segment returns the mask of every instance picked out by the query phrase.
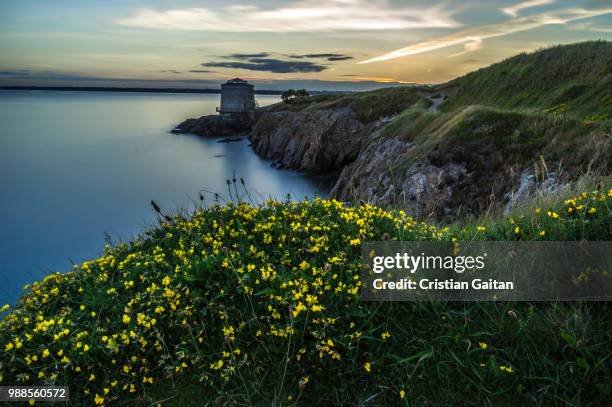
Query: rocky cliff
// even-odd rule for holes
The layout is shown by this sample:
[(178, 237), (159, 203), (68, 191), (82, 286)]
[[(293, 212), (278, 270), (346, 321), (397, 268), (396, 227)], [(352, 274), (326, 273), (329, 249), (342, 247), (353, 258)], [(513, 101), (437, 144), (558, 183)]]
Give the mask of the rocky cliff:
[(433, 216), (449, 220), (466, 215), (478, 215), (490, 211), (506, 211), (537, 196), (558, 191), (586, 168), (606, 169), (611, 155), (611, 143), (604, 126), (585, 124), (579, 119), (535, 113), (499, 110), (491, 107), (471, 106), (446, 113), (429, 110), (418, 104), (394, 116), (382, 118), (365, 125), (351, 108), (266, 112), (257, 122), (250, 137), (253, 147), (258, 154), (275, 160), (289, 168), (319, 172), (341, 169), (340, 175), (331, 192), (332, 197), (345, 201), (364, 201), (386, 206), (402, 207), (417, 217)]
[(455, 206), (453, 189), (458, 182), (468, 177), (467, 170), (463, 165), (451, 162), (437, 166), (425, 159), (414, 161), (408, 164), (406, 168), (398, 168), (398, 158), (406, 155), (416, 148), (416, 143), (407, 142), (394, 138), (378, 138), (368, 145), (359, 155), (357, 160), (345, 167), (332, 191), (331, 196), (340, 200), (356, 200), (374, 203), (381, 205), (402, 207), (414, 215), (420, 217), (425, 216), (435, 210), (445, 215), (451, 215)]
[(320, 110), (297, 112), (289, 111), (267, 112), (263, 113), (256, 123), (250, 136), (252, 146), (257, 154), (275, 161), (281, 166), (292, 169), (309, 171), (316, 173), (323, 173), (343, 168), (347, 164), (355, 160), (361, 149), (363, 140), (380, 125), (380, 121), (375, 122), (367, 125), (361, 122), (353, 110), (349, 107)]

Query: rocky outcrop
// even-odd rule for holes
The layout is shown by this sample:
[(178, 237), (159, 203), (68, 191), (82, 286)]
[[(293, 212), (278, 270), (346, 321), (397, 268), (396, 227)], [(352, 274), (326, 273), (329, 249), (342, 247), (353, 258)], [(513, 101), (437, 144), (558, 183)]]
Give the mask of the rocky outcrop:
[[(547, 171), (544, 162), (527, 163), (505, 162), (502, 157), (493, 155), (481, 140), (481, 149), (455, 144), (447, 148), (440, 146), (424, 155), (417, 153), (419, 145), (394, 138), (380, 137), (374, 133), (374, 138), (369, 141), (355, 161), (344, 168), (331, 192), (332, 197), (345, 201), (363, 201), (385, 206), (399, 207), (419, 218), (433, 215), (440, 220), (452, 220), (463, 215), (479, 215), (490, 209), (501, 210), (506, 214), (520, 206), (542, 197), (558, 193), (564, 189), (568, 181), (554, 171)], [(478, 162), (477, 157), (483, 158)]]
[(171, 132), (177, 134), (194, 134), (209, 137), (226, 137), (246, 134), (251, 130), (252, 122), (249, 118), (229, 117), (218, 115), (207, 115), (196, 119), (191, 118), (184, 121), (174, 128)]
[(408, 154), (415, 144), (395, 139), (378, 138), (366, 147), (355, 162), (345, 167), (331, 193), (332, 196), (340, 200), (359, 200), (382, 205), (390, 205), (402, 207), (415, 216), (424, 216), (435, 211), (449, 216), (456, 205), (453, 199), (453, 185), (467, 176), (467, 170), (463, 165), (452, 163), (437, 166), (426, 160), (420, 160), (410, 163), (406, 167), (398, 166), (398, 159)]
[(252, 146), (257, 154), (275, 161), (284, 168), (309, 171), (315, 173), (322, 173), (340, 169), (355, 159), (359, 153), (363, 140), (373, 131), (382, 125), (381, 121), (365, 126), (358, 118), (350, 107), (341, 108), (317, 110), (263, 112), (254, 126), (250, 136)]
[(549, 195), (553, 195), (563, 191), (567, 185), (561, 179), (558, 172), (552, 171), (543, 173), (539, 171), (530, 168), (525, 170), (521, 173), (517, 187), (511, 191), (504, 195), (505, 206), (504, 207), (504, 215), (508, 215), (512, 210), (537, 198), (541, 198)]

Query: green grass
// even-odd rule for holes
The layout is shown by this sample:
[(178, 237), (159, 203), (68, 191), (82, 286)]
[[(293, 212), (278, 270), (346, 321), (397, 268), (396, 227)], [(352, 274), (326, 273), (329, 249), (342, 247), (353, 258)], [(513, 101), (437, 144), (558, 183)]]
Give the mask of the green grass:
[(410, 86), (400, 87), (386, 88), (368, 92), (360, 92), (345, 94), (338, 94), (322, 95), (299, 99), (292, 103), (279, 103), (268, 108), (269, 111), (303, 111), (329, 109), (349, 107), (353, 110), (361, 121), (366, 124), (370, 123), (381, 118), (395, 115), (416, 104), (429, 106), (430, 102), (416, 92), (429, 88)]
[[(427, 162), (440, 168), (453, 163), (463, 166), (470, 175), (453, 183), (453, 199), (447, 206), (462, 210), (462, 214), (479, 214), (491, 208), (499, 212), (504, 205), (503, 198), (508, 191), (516, 190), (519, 176), (524, 169), (531, 169), (545, 165), (548, 172), (556, 171), (565, 183), (574, 181), (584, 174), (607, 174), (612, 166), (612, 141), (609, 136), (612, 129), (612, 121), (591, 122), (574, 118), (570, 116), (551, 115), (543, 112), (508, 110), (484, 106), (469, 106), (451, 112), (431, 113), (419, 108), (410, 108), (395, 117), (383, 130), (380, 137), (395, 138), (412, 143), (412, 147), (392, 161), (392, 174), (403, 174), (416, 162)], [(445, 216), (436, 212), (439, 217)]]
[(443, 110), (450, 111), (461, 107), (475, 104), (486, 105), (508, 109), (521, 109), (528, 108), (557, 113), (568, 113), (580, 118), (594, 115), (603, 120), (612, 118), (612, 41), (591, 41), (553, 47), (531, 53), (523, 53), (488, 67), (475, 71), (441, 86), (445, 88), (453, 88), (452, 96), (441, 106)]
[(462, 405), (604, 405), (612, 392), (610, 310), (605, 303), (366, 303), (359, 300), (360, 242), (368, 240), (606, 240), (610, 238), (612, 190), (601, 193), (588, 192), (572, 201), (551, 201), (547, 207), (482, 225), (478, 223), (442, 228), (369, 205), (350, 207), (335, 201), (287, 202), (270, 201), (259, 207), (243, 204), (211, 207), (165, 221), (133, 242), (106, 248), (103, 257), (85, 263), (66, 274), (54, 274), (32, 285), (0, 323), (0, 372), (3, 384), (50, 384), (70, 386), (72, 405), (112, 404), (117, 405), (199, 405)]

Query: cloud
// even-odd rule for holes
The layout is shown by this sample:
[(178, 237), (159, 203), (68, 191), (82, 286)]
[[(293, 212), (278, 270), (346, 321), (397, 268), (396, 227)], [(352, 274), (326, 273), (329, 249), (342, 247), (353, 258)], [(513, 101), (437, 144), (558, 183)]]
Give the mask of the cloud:
[(132, 16), (114, 21), (118, 24), (133, 27), (157, 29), (192, 30), (227, 32), (311, 32), (352, 30), (356, 31), (373, 30), (399, 30), (417, 28), (443, 28), (456, 27), (461, 25), (451, 18), (451, 13), (438, 6), (422, 7), (412, 7), (392, 5), (386, 0), (296, 0), (276, 8), (264, 9), (257, 6), (233, 5), (217, 11), (205, 8), (175, 9), (169, 10), (141, 9)]
[(388, 84), (415, 84), (415, 82), (402, 81), (394, 78), (384, 77), (377, 77), (363, 76), (351, 74), (347, 74), (339, 76), (343, 77), (347, 77), (354, 81), (359, 82), (372, 82)]
[(195, 70), (189, 70), (190, 73), (214, 73), (217, 71), (209, 70), (201, 70), (197, 69)]
[(555, 0), (529, 0), (514, 5), (509, 7), (502, 8), (502, 12), (513, 17), (517, 17), (520, 11), (526, 9), (540, 6), (550, 4), (555, 2)]
[(518, 32), (534, 29), (545, 25), (558, 24), (565, 24), (569, 22), (612, 13), (612, 7), (597, 9), (571, 8), (559, 10), (554, 12), (537, 14), (518, 18), (495, 24), (482, 26), (430, 40), (416, 43), (358, 63), (363, 64), (374, 62), (390, 60), (401, 57), (419, 54), (458, 45), (481, 42), (485, 39), (503, 36)]
[(321, 53), (317, 54), (291, 54), (286, 56), (296, 59), (303, 59), (307, 58), (314, 59), (319, 59), (323, 58), (329, 61), (341, 61), (353, 59), (353, 57), (348, 55), (343, 54), (331, 53)]
[[(303, 73), (320, 72), (327, 69), (329, 64), (324, 64), (311, 61), (301, 61), (304, 59), (323, 59), (331, 62), (348, 60), (354, 58), (352, 56), (338, 53), (324, 53), (292, 54), (286, 55), (267, 52), (258, 52), (256, 53), (236, 53), (218, 56), (218, 58), (234, 60), (232, 61), (214, 61), (200, 64), (204, 67), (216, 67), (234, 69), (242, 69), (278, 73)], [(275, 54), (290, 59), (290, 60), (269, 57)]]
[(470, 52), (476, 51), (482, 48), (482, 40), (475, 38), (473, 41), (465, 43), (464, 46), (464, 51), (455, 54), (449, 55), (449, 58), (457, 57), (463, 55), (464, 55)]
[(226, 55), (222, 57), (224, 58), (233, 59), (239, 59), (260, 58), (265, 58), (271, 55), (267, 52), (259, 52), (261, 53), (243, 54), (239, 53)]
[(270, 58), (250, 58), (245, 61), (211, 62), (200, 64), (204, 67), (217, 67), (235, 69), (243, 69), (257, 71), (261, 71), (277, 73), (299, 73), (320, 72), (328, 68), (327, 66), (308, 61), (287, 61)]

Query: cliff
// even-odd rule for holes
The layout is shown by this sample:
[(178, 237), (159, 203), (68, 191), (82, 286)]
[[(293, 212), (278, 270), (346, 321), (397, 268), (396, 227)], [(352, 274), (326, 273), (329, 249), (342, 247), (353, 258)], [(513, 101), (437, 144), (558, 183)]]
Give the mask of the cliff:
[(275, 161), (285, 167), (298, 170), (304, 170), (316, 173), (326, 172), (343, 168), (346, 164), (355, 160), (361, 148), (362, 139), (372, 130), (372, 125), (364, 125), (350, 108), (335, 109), (301, 112), (293, 112), (289, 111), (264, 113), (255, 125), (250, 137), (253, 148), (257, 154)]
[(321, 173), (340, 169), (356, 159), (362, 148), (362, 143), (372, 134), (378, 131), (387, 124), (391, 117), (406, 107), (423, 99), (410, 89), (402, 88), (348, 95), (327, 95), (315, 97), (289, 104), (283, 103), (271, 106), (261, 113), (253, 128), (250, 137), (253, 148), (257, 154), (275, 161), (280, 165), (292, 169)]
[[(513, 206), (537, 196), (560, 190), (586, 172), (592, 175), (610, 172), (612, 152), (609, 134), (612, 127), (612, 77), (608, 60), (612, 57), (612, 45), (605, 41), (556, 47), (531, 54), (523, 54), (442, 85), (427, 87), (404, 87), (338, 96), (326, 96), (289, 104), (274, 105), (261, 115), (250, 135), (254, 151), (289, 168), (317, 172), (342, 169), (331, 194), (334, 198), (347, 201), (359, 200), (405, 208), (417, 216), (435, 216), (440, 219), (451, 219), (465, 215), (477, 215), (492, 210), (508, 212)], [(515, 87), (515, 83), (527, 84), (548, 72), (547, 86)], [(560, 70), (559, 58), (579, 64), (564, 71)], [(584, 95), (596, 98), (595, 109), (585, 109)], [(476, 84), (485, 84), (496, 97), (491, 97)]]

